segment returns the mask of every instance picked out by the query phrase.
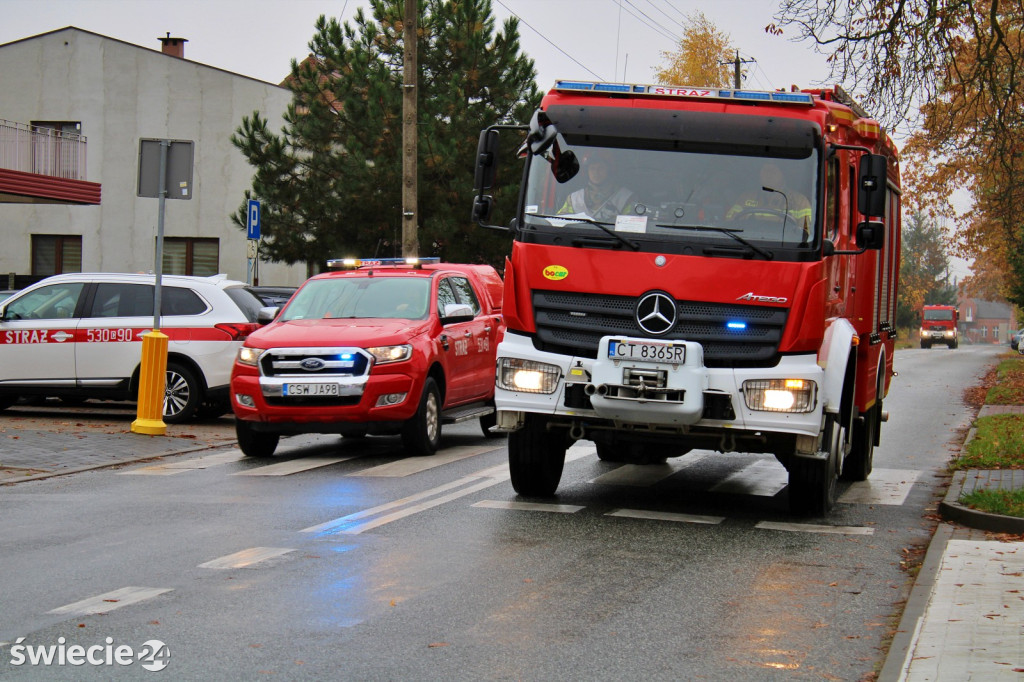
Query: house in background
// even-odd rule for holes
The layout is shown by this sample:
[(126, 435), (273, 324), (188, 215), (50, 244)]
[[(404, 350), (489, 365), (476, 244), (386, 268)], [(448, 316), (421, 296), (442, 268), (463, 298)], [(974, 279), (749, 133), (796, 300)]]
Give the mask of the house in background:
[(1015, 312), (1012, 306), (1005, 302), (997, 302), (968, 298), (962, 298), (959, 303), (960, 326), (962, 338), (971, 343), (1008, 344), (1010, 340), (1010, 335), (1018, 329)]
[[(0, 45), (0, 119), (17, 122), (31, 133), (57, 131), (68, 140), (88, 138), (88, 156), (81, 154), (83, 176), (103, 192), (99, 204), (48, 203), (0, 198), (0, 230), (5, 248), (0, 249), (0, 276), (16, 272), (20, 286), (52, 274), (77, 271), (144, 272), (153, 271), (159, 200), (137, 196), (140, 139), (190, 140), (194, 143), (192, 199), (165, 201), (164, 274), (208, 275), (222, 273), (245, 282), (249, 273), (246, 234), (230, 220), (251, 185), (253, 169), (229, 140), (245, 116), (259, 110), (273, 129), (280, 128), (292, 94), (287, 88), (184, 59), (184, 38), (161, 37), (162, 49), (150, 49), (73, 27), (69, 27)], [(306, 279), (305, 265), (259, 264), (260, 284), (297, 285)], [(32, 169), (12, 168), (0, 153), (0, 165), (33, 175)]]

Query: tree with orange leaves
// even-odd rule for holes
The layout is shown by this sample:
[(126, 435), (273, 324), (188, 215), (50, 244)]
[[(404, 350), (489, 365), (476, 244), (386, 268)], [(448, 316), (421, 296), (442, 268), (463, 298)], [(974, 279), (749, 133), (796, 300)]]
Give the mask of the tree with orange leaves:
[(658, 83), (668, 85), (683, 85), (725, 87), (730, 85), (730, 36), (720, 31), (703, 13), (698, 11), (686, 17), (685, 27), (676, 52), (662, 51), (662, 58), (668, 61), (665, 66), (654, 73)]

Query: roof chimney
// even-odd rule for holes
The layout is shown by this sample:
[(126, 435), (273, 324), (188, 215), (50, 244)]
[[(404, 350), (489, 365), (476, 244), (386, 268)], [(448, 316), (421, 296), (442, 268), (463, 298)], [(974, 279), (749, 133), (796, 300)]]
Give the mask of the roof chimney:
[(187, 39), (175, 37), (171, 37), (171, 35), (168, 31), (165, 37), (158, 38), (162, 44), (162, 53), (180, 58), (184, 58), (184, 43), (187, 42)]

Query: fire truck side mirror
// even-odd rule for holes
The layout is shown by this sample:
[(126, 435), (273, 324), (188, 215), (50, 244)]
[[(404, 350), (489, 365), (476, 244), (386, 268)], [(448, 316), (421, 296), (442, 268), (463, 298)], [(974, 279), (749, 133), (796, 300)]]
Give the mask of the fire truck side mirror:
[(485, 223), (490, 221), (492, 216), (494, 205), (494, 200), (492, 196), (486, 195), (477, 195), (474, 200), (472, 215), (472, 220), (480, 224)]
[(474, 187), (477, 194), (483, 194), (492, 189), (496, 178), (496, 165), (498, 146), (498, 130), (486, 129), (481, 132), (479, 138), (474, 183)]
[(558, 132), (556, 128), (551, 122), (546, 113), (538, 109), (534, 114), (530, 122), (527, 140), (531, 153), (535, 155), (539, 155), (543, 154), (555, 143)]
[(860, 213), (867, 217), (884, 215), (885, 209), (887, 171), (887, 158), (881, 155), (871, 154), (865, 154), (860, 158), (859, 171), (858, 207)]
[(868, 221), (858, 224), (856, 232), (856, 243), (858, 247), (862, 252), (866, 250), (879, 250), (884, 246), (885, 238), (885, 227), (882, 222), (872, 221)]

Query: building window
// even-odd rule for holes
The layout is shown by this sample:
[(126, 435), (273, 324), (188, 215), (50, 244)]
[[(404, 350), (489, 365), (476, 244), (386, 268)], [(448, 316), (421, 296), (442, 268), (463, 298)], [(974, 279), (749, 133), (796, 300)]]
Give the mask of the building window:
[(57, 274), (82, 272), (82, 237), (78, 235), (31, 235), (32, 263), (32, 276), (43, 277)]
[(164, 239), (163, 256), (163, 270), (164, 274), (181, 275), (208, 276), (219, 274), (219, 240), (215, 238), (187, 238), (169, 237)]
[(981, 328), (981, 336), (983, 339), (987, 339), (988, 335), (988, 327), (984, 325)]

